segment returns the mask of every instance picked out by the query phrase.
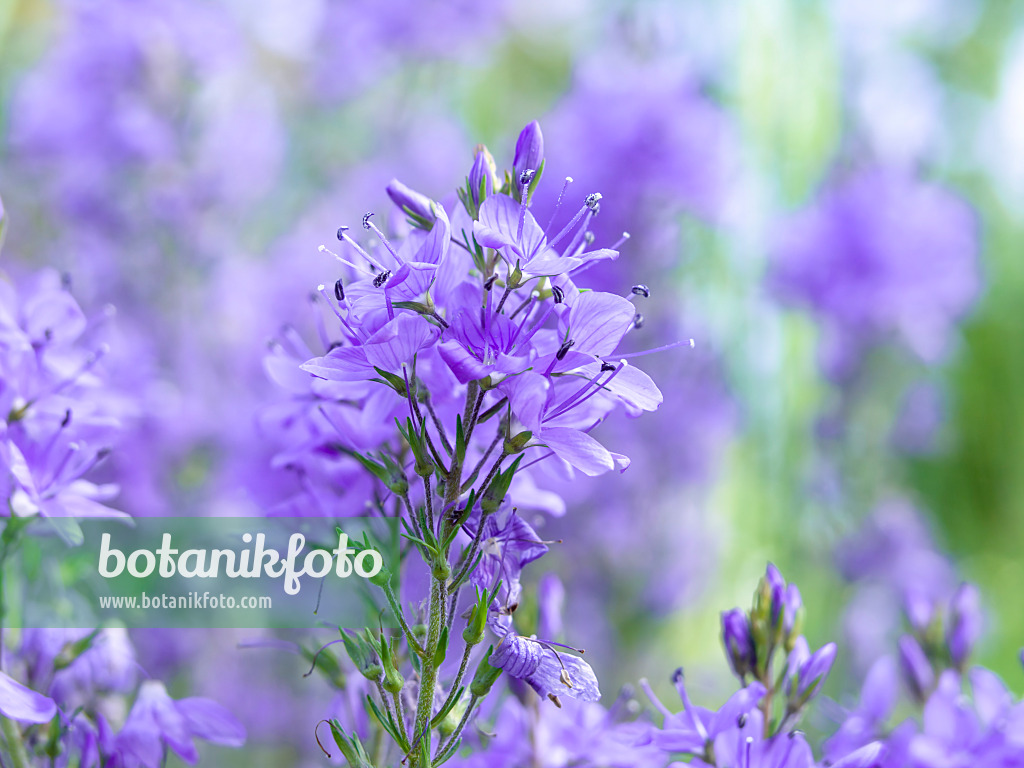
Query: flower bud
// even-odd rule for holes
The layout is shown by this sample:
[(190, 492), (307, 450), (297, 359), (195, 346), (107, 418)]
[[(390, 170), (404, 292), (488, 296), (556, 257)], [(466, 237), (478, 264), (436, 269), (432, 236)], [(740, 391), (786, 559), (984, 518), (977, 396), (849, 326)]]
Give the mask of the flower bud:
[(783, 616), (782, 637), (784, 646), (787, 652), (792, 650), (797, 637), (801, 634), (804, 614), (801, 594), (796, 584), (789, 584), (786, 588), (783, 599)]
[(383, 669), (371, 644), (358, 635), (351, 634), (346, 631), (342, 631), (342, 640), (349, 657), (358, 671), (369, 680), (377, 682), (383, 673)]
[(384, 673), (384, 678), (381, 684), (385, 690), (391, 693), (397, 693), (401, 691), (404, 686), (404, 680), (397, 668), (395, 662), (394, 652), (387, 638), (382, 635), (380, 639), (380, 655)]
[(837, 648), (836, 643), (829, 643), (811, 654), (805, 639), (801, 636), (796, 641), (788, 660), (786, 687), (787, 695), (793, 708), (798, 709), (803, 706), (815, 695), (834, 664)]
[(436, 217), (432, 209), (433, 203), (428, 197), (411, 189), (394, 178), (387, 186), (386, 191), (391, 200), (411, 218), (416, 226), (430, 230)]
[(542, 132), (537, 121), (532, 121), (521, 131), (516, 144), (513, 164), (514, 172), (514, 178), (518, 180), (522, 172), (529, 170), (538, 171), (544, 159), (544, 144)]
[(978, 591), (973, 585), (964, 583), (957, 590), (951, 602), (949, 620), (947, 631), (947, 641), (952, 662), (959, 670), (963, 668), (982, 630), (982, 616)]
[(493, 645), (488, 649), (484, 657), (480, 662), (470, 686), (470, 691), (471, 695), (481, 698), (487, 695), (502, 672), (501, 668), (491, 666), (489, 662), (493, 649)]
[(920, 702), (925, 702), (934, 684), (934, 673), (931, 665), (924, 651), (914, 637), (910, 635), (904, 635), (898, 640), (899, 659), (904, 678), (915, 698)]
[(477, 209), (482, 203), (500, 184), (498, 177), (496, 164), (493, 157), (485, 145), (480, 144), (476, 148), (474, 154), (474, 161), (468, 176), (468, 183), (470, 194)]
[(488, 614), (487, 593), (479, 595), (477, 602), (473, 605), (467, 625), (463, 632), (463, 639), (469, 645), (475, 645), (481, 643), (485, 633), (486, 621)]
[(745, 676), (753, 672), (756, 663), (755, 650), (748, 619), (742, 610), (738, 608), (721, 613), (722, 640), (730, 666), (740, 680), (744, 680)]

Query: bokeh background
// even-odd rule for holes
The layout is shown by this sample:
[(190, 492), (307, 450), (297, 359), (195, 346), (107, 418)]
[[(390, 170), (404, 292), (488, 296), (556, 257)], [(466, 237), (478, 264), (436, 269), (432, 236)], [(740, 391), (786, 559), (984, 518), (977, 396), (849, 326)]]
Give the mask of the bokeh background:
[[(645, 358), (667, 400), (657, 414), (601, 426), (607, 442), (634, 459), (627, 473), (558, 489), (569, 501), (565, 516), (544, 521), (542, 533), (563, 541), (543, 563), (565, 583), (566, 637), (585, 647), (606, 691), (646, 676), (662, 692), (679, 664), (711, 699), (728, 688), (718, 637), (718, 611), (745, 603), (769, 559), (803, 590), (812, 647), (833, 638), (850, 642), (830, 685), (857, 678), (900, 630), (900, 601), (909, 590), (946, 595), (964, 578), (980, 585), (989, 621), (978, 658), (1021, 692), (1024, 508), (1024, 2), (964, 0), (685, 0), (632, 2), (424, 2), (344, 0), (66, 0), (0, 0), (0, 189), (5, 215), (1, 269), (15, 277), (46, 266), (66, 272), (86, 313), (115, 304), (117, 337), (110, 354), (119, 386), (139, 397), (132, 428), (111, 460), (121, 486), (118, 508), (137, 514), (268, 512), (294, 501), (297, 479), (270, 464), (278, 447), (259, 419), (277, 395), (261, 364), (269, 339), (316, 334), (309, 296), (318, 283), (333, 283), (334, 264), (316, 249), (367, 211), (388, 209), (384, 188), (393, 176), (438, 199), (462, 183), (479, 142), (508, 165), (518, 129), (534, 118), (542, 124), (548, 161), (539, 200), (550, 205), (568, 174), (577, 192), (605, 195), (594, 232), (606, 243), (631, 232), (618, 263), (594, 278), (608, 291), (651, 286), (637, 350), (692, 336), (697, 344)], [(229, 699), (254, 735), (249, 764), (285, 735), (315, 765), (311, 730), (330, 694), (301, 677), (302, 663), (235, 647), (247, 637), (183, 632), (175, 641), (139, 636), (144, 662), (173, 678), (178, 689)], [(269, 710), (252, 694), (254, 665), (265, 695), (290, 706)]]

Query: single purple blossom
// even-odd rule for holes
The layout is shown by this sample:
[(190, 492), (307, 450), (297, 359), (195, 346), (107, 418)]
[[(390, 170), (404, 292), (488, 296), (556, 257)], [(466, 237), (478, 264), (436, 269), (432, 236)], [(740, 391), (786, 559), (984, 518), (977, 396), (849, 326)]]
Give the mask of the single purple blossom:
[(226, 709), (211, 700), (203, 698), (187, 698), (176, 701), (168, 695), (162, 683), (148, 680), (142, 685), (124, 726), (115, 738), (115, 749), (126, 768), (159, 768), (165, 760), (165, 752), (168, 748), (188, 764), (195, 764), (199, 757), (192, 739), (199, 738), (224, 746), (239, 747), (244, 743), (246, 735), (243, 727)]

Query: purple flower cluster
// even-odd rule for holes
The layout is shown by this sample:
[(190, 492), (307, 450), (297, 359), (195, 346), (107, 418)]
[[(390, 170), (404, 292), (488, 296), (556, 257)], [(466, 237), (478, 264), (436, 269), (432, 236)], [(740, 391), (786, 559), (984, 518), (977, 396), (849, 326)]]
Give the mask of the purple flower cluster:
[(32, 276), (20, 290), (7, 281), (0, 283), (0, 495), (4, 500), (4, 514), (25, 517), (39, 515), (49, 518), (111, 516), (116, 513), (104, 503), (116, 496), (116, 486), (94, 482), (94, 470), (118, 439), (122, 419), (132, 413), (132, 402), (104, 387), (102, 361), (107, 348), (98, 337), (110, 312), (105, 309), (91, 318), (82, 311), (57, 272), (45, 271)]
[[(816, 764), (810, 744), (796, 726), (812, 698), (819, 692), (835, 661), (837, 648), (832, 642), (811, 653), (801, 630), (803, 615), (802, 600), (797, 586), (786, 583), (778, 569), (769, 563), (748, 613), (737, 609), (722, 613), (722, 640), (729, 664), (743, 686), (717, 712), (697, 707), (690, 700), (680, 669), (673, 678), (685, 709), (673, 714), (648, 690), (648, 694), (664, 718), (662, 727), (649, 729), (648, 742), (667, 752), (691, 755), (691, 764), (724, 768), (813, 768)], [(881, 743), (868, 739), (837, 755), (827, 764), (852, 768), (873, 768), (883, 750)], [(785, 663), (779, 671), (772, 669), (775, 660), (785, 655)]]
[[(433, 729), (442, 735), (432, 762), (453, 757), (469, 724), (501, 675), (524, 694), (530, 689), (561, 707), (563, 697), (591, 704), (601, 696), (594, 671), (567, 646), (516, 629), (523, 568), (547, 553), (547, 545), (519, 512), (519, 507), (561, 513), (563, 501), (542, 488), (539, 465), (569, 478), (626, 469), (630, 459), (606, 447), (590, 433), (616, 409), (635, 417), (662, 404), (660, 389), (617, 348), (642, 319), (633, 302), (650, 294), (645, 285), (630, 287), (621, 294), (586, 289), (576, 283), (579, 273), (618, 257), (617, 247), (595, 247), (591, 225), (601, 209), (601, 193), (593, 192), (564, 214), (568, 184), (543, 218), (531, 203), (546, 166), (543, 134), (535, 121), (519, 134), (510, 170), (500, 174), (487, 148), (478, 147), (464, 185), (454, 198), (438, 202), (394, 179), (386, 190), (406, 221), (387, 234), (369, 213), (361, 221), (373, 241), (357, 240), (348, 227), (338, 228), (339, 254), (320, 247), (342, 265), (342, 278), (317, 290), (335, 322), (319, 326), (326, 353), (311, 359), (299, 338), (284, 337), (267, 356), (267, 370), (291, 396), (265, 413), (265, 423), (287, 443), (276, 462), (299, 477), (316, 509), (331, 516), (372, 513), (397, 517), (430, 573), (429, 598), (407, 619), (385, 576), (380, 585), (405, 633), (406, 653), (422, 657), (418, 685), (407, 685), (399, 668), (403, 652), (371, 634), (342, 637), (355, 667), (378, 686), (384, 728), (401, 749), (426, 765)], [(464, 651), (457, 671), (445, 659), (464, 585), (477, 594), (465, 610)], [(335, 742), (351, 762), (363, 760), (360, 737), (331, 722)], [(480, 657), (468, 691), (461, 681), (488, 628), (497, 641)], [(414, 602), (423, 599), (424, 586), (411, 571), (401, 590)], [(411, 629), (418, 620), (428, 626), (425, 638)], [(448, 556), (453, 545), (462, 547), (453, 563)]]
[(819, 318), (823, 326), (822, 365), (828, 376), (841, 380), (857, 371), (866, 352), (874, 345), (894, 341), (927, 363), (937, 362), (948, 352), (955, 324), (969, 309), (979, 293), (977, 228), (972, 211), (964, 201), (943, 187), (917, 179), (903, 171), (876, 169), (860, 173), (825, 191), (812, 206), (797, 214), (781, 228), (773, 255), (772, 288), (783, 301), (807, 308)]
[[(968, 657), (981, 632), (982, 619), (977, 588), (965, 583), (958, 588), (944, 612), (931, 600), (910, 599), (905, 610), (912, 631), (899, 638), (897, 662), (887, 655), (878, 659), (867, 674), (858, 704), (848, 713), (837, 733), (824, 744), (826, 756), (840, 754), (878, 738), (885, 739), (886, 757), (877, 764), (882, 768), (993, 765), (1011, 766), (1024, 764), (1024, 707), (993, 672), (981, 667), (968, 668)], [(920, 718), (907, 718), (892, 726), (891, 719), (905, 708), (898, 708), (901, 687), (910, 706), (920, 708)]]
[[(125, 517), (105, 504), (117, 494), (117, 486), (97, 481), (98, 465), (121, 438), (124, 421), (135, 417), (135, 401), (106, 384), (104, 333), (110, 310), (89, 317), (70, 294), (67, 283), (56, 272), (46, 271), (31, 276), (18, 286), (5, 280), (0, 288), (0, 490), (7, 518), (0, 547), (0, 569), (6, 568), (28, 521), (43, 517), (70, 545), (81, 541), (75, 517)], [(137, 685), (137, 662), (125, 630), (24, 629), (16, 653), (0, 648), (5, 671), (0, 673), (0, 711), (6, 719), (3, 739), (17, 764), (74, 765), (84, 768), (140, 767), (160, 768), (169, 748), (191, 764), (199, 758), (192, 741), (196, 737), (232, 747), (244, 742), (244, 729), (224, 708), (206, 698), (172, 700), (159, 681), (143, 682), (126, 717), (124, 711)], [(6, 613), (0, 596), (0, 618)]]
[[(285, 339), (266, 358), (271, 376), (294, 392), (292, 411), (277, 408), (266, 416), (294, 435), (293, 447), (277, 461), (309, 478), (333, 478), (332, 489), (360, 468), (351, 453), (381, 448), (393, 434), (393, 422), (422, 408), (428, 415), (429, 443), (449, 450), (458, 420), (495, 420), (502, 428), (479, 447), (468, 440), (470, 467), (501, 447), (507, 455), (524, 453), (523, 468), (550, 457), (568, 472), (596, 475), (629, 465), (627, 458), (604, 447), (588, 433), (619, 406), (632, 415), (657, 408), (663, 397), (649, 377), (614, 351), (634, 326), (636, 293), (621, 295), (579, 289), (571, 275), (619, 254), (612, 248), (589, 248), (588, 226), (600, 208), (601, 194), (590, 194), (568, 220), (541, 226), (528, 204), (543, 164), (543, 143), (537, 125), (526, 128), (513, 165), (525, 170), (499, 178), (486, 150), (480, 151), (470, 173), (463, 205), (438, 203), (393, 181), (387, 191), (414, 224), (401, 239), (389, 239), (368, 214), (363, 226), (378, 238), (374, 245), (359, 244), (345, 226), (338, 231), (345, 274), (333, 287), (320, 287), (323, 300), (336, 313), (340, 334), (322, 339), (331, 351), (302, 365), (315, 378), (303, 377), (293, 362), (309, 353), (296, 339)], [(351, 514), (362, 509), (362, 498), (355, 503), (329, 509), (332, 514)], [(470, 413), (462, 412), (468, 390), (475, 392)], [(516, 489), (529, 482), (517, 474)]]

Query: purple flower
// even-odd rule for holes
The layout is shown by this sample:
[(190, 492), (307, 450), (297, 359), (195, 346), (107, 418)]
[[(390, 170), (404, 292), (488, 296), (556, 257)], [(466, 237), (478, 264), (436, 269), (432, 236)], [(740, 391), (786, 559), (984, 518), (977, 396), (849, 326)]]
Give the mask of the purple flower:
[(951, 602), (947, 630), (947, 641), (954, 666), (962, 670), (982, 630), (982, 615), (978, 590), (973, 585), (965, 583), (958, 588)]
[(672, 678), (684, 706), (683, 712), (671, 713), (648, 689), (648, 695), (665, 718), (662, 729), (651, 729), (651, 739), (654, 744), (665, 751), (686, 753), (696, 756), (705, 755), (707, 747), (717, 743), (718, 737), (735, 730), (749, 727), (749, 733), (761, 732), (763, 720), (757, 708), (760, 701), (767, 691), (761, 683), (755, 682), (733, 694), (717, 712), (695, 707), (691, 702), (685, 686), (683, 674), (680, 668)]
[(884, 734), (886, 723), (896, 704), (899, 688), (899, 674), (895, 661), (890, 657), (882, 657), (870, 668), (862, 687), (858, 706), (846, 716), (836, 733), (824, 743), (824, 754), (832, 761), (866, 746)]
[(544, 144), (543, 135), (537, 121), (531, 121), (520, 133), (516, 143), (513, 164), (514, 177), (517, 183), (523, 173), (527, 171), (539, 172), (544, 159)]
[(165, 759), (165, 749), (168, 748), (189, 764), (195, 764), (199, 758), (192, 739), (199, 738), (224, 746), (239, 747), (244, 743), (246, 734), (243, 727), (230, 713), (217, 703), (205, 698), (187, 698), (175, 701), (167, 693), (162, 683), (147, 680), (141, 687), (123, 728), (116, 736), (114, 748), (126, 768), (160, 768)]
[(977, 669), (970, 673), (973, 702), (963, 695), (960, 675), (952, 670), (943, 671), (934, 692), (925, 704), (921, 732), (910, 740), (908, 747), (909, 764), (927, 766), (978, 766), (1019, 764), (1024, 748), (1024, 704), (1015, 703), (1000, 679), (987, 670)]
[(474, 235), (481, 245), (497, 249), (511, 270), (518, 267), (526, 277), (551, 276), (565, 274), (599, 260), (618, 258), (618, 252), (608, 248), (586, 251), (584, 233), (596, 209), (600, 195), (590, 195), (570, 225), (583, 221), (561, 254), (555, 247), (571, 230), (569, 226), (550, 238), (526, 206), (504, 195), (492, 195), (480, 206), (479, 219), (474, 225)]
[(917, 700), (923, 701), (927, 698), (934, 684), (935, 676), (932, 666), (917, 640), (913, 636), (905, 635), (900, 638), (898, 645), (900, 664), (906, 683)]
[(507, 507), (483, 518), (484, 528), (480, 547), (483, 557), (471, 574), (470, 581), (484, 590), (492, 590), (500, 579), (508, 601), (517, 602), (520, 589), (519, 581), (523, 567), (540, 558), (548, 551), (548, 547), (540, 539), (532, 527), (522, 519), (514, 509)]
[(560, 706), (561, 695), (587, 702), (597, 701), (600, 697), (598, 682), (590, 665), (578, 657), (555, 649), (556, 644), (518, 635), (508, 618), (494, 617), (489, 622), (492, 631), (501, 638), (489, 657), (490, 665), (503, 669), (512, 678), (525, 681), (542, 697), (547, 697)]
[(825, 332), (824, 367), (831, 376), (841, 379), (852, 373), (869, 347), (894, 338), (927, 363), (940, 359), (947, 351), (956, 322), (969, 310), (979, 291), (977, 228), (972, 211), (964, 201), (946, 189), (889, 169), (868, 170), (827, 190), (815, 204), (784, 224), (775, 251), (772, 287), (783, 301), (810, 309), (823, 323)]
[(827, 643), (811, 655), (805, 638), (802, 636), (797, 639), (787, 661), (786, 688), (787, 695), (797, 706), (801, 706), (811, 699), (818, 691), (831, 670), (836, 657), (837, 647), (835, 643)]
[(748, 617), (741, 609), (737, 608), (721, 613), (722, 641), (726, 651), (726, 655), (734, 674), (742, 681), (756, 668), (756, 653), (750, 630)]

